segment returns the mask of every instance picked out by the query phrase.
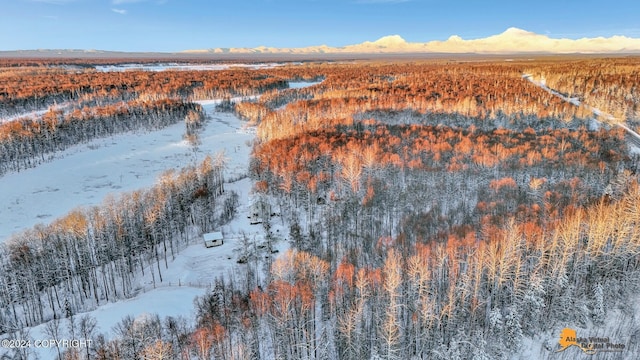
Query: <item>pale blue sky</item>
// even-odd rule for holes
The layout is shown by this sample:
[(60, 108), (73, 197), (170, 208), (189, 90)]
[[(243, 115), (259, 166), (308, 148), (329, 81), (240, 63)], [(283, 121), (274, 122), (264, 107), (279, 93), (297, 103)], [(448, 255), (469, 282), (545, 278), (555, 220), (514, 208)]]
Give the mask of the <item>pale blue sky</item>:
[(89, 49), (131, 51), (175, 51), (224, 47), (255, 47), (259, 46), (298, 47), (317, 45), (341, 46), (376, 39), (386, 35), (398, 34), (409, 42), (424, 42), (432, 40), (444, 40), (455, 34), (467, 39), (483, 37), (500, 33), (511, 26), (555, 37), (573, 38), (620, 35), (640, 38), (640, 6), (637, 0), (612, 1), (574, 0), (505, 1), (501, 0), (468, 1), (406, 0), (44, 0), (0, 0), (0, 50), (37, 49)]

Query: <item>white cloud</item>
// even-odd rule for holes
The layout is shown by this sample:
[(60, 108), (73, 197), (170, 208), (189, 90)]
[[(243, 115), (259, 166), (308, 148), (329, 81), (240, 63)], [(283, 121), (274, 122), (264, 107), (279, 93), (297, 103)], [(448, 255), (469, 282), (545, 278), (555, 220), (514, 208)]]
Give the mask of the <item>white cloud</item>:
[(122, 9), (112, 8), (111, 10), (116, 13), (123, 15), (126, 15), (127, 14), (127, 10)]

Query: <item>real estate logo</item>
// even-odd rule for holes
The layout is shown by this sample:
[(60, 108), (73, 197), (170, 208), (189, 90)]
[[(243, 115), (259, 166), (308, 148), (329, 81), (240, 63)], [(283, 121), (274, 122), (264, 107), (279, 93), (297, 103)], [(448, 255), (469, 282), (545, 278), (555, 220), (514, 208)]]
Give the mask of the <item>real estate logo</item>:
[(625, 348), (625, 344), (612, 342), (608, 337), (578, 337), (576, 329), (564, 328), (560, 333), (559, 341), (560, 349), (556, 352), (561, 352), (566, 350), (571, 347), (576, 347), (586, 354), (591, 355), (601, 352), (622, 352)]

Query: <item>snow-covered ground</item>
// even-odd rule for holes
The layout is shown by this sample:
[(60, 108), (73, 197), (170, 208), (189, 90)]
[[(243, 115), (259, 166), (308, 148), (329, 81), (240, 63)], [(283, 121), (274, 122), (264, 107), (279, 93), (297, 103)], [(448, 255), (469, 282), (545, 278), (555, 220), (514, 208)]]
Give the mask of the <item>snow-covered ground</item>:
[(212, 117), (200, 135), (201, 142), (197, 154), (182, 137), (186, 128), (182, 122), (158, 131), (123, 134), (109, 138), (99, 139), (77, 146), (56, 154), (54, 160), (17, 173), (6, 173), (0, 180), (0, 242), (4, 241), (13, 233), (41, 222), (48, 222), (67, 213), (75, 207), (100, 204), (107, 194), (134, 190), (151, 186), (162, 172), (171, 168), (180, 168), (196, 161), (201, 161), (206, 155), (224, 151), (228, 162), (226, 173), (227, 177), (235, 177), (247, 172), (252, 136), (250, 129), (243, 129), (244, 123), (232, 114), (212, 112), (215, 101), (204, 102), (205, 109)]
[(323, 81), (313, 81), (309, 82), (303, 81), (298, 81), (294, 82), (289, 82), (289, 88), (292, 89), (299, 89), (308, 87), (316, 85), (321, 83)]
[[(177, 286), (208, 287), (213, 284), (216, 276), (232, 274), (243, 269), (238, 263), (239, 258), (251, 251), (258, 254), (261, 262), (266, 256), (274, 256), (267, 253), (266, 248), (264, 227), (260, 224), (250, 224), (249, 216), (253, 210), (252, 205), (256, 200), (251, 191), (253, 184), (248, 177), (225, 185), (225, 191), (235, 191), (239, 196), (239, 206), (237, 215), (231, 222), (225, 225), (220, 229), (224, 236), (224, 244), (218, 247), (205, 248), (199, 238), (193, 239), (192, 244), (181, 251), (174, 261), (170, 262), (168, 270), (162, 269), (163, 284), (156, 284), (156, 287), (173, 287)], [(273, 237), (273, 248), (276, 254), (281, 253), (289, 248), (287, 239), (285, 234), (287, 230), (278, 217), (273, 217), (271, 222)], [(150, 273), (147, 273), (141, 284), (145, 291), (153, 288), (153, 281)], [(243, 235), (248, 240), (243, 243)], [(250, 245), (247, 250), (246, 245)]]

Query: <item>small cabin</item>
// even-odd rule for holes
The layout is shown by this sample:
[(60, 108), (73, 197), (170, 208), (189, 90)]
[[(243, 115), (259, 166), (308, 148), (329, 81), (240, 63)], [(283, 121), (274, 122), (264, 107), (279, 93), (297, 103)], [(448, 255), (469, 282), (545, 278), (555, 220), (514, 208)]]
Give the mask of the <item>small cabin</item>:
[(221, 232), (213, 232), (211, 233), (206, 233), (203, 235), (205, 247), (209, 248), (212, 247), (223, 245), (223, 236)]

